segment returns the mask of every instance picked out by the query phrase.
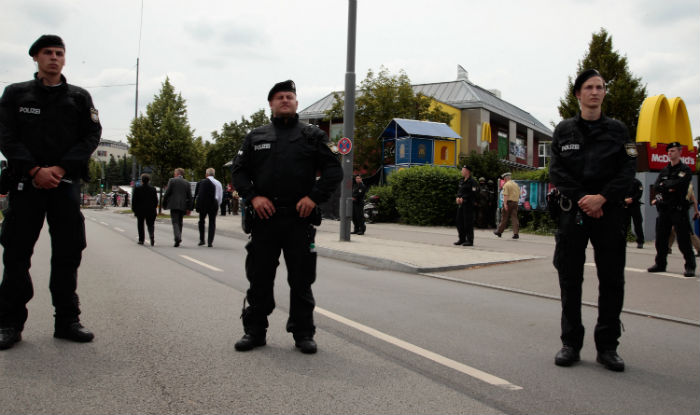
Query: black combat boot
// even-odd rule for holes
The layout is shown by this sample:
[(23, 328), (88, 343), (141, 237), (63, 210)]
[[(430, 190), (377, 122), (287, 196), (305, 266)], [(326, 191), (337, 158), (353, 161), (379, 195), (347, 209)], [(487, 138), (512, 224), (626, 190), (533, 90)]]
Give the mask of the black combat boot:
[(17, 342), (21, 341), (21, 331), (13, 327), (0, 327), (0, 350), (5, 350), (11, 348)]
[(567, 367), (572, 365), (580, 360), (580, 351), (571, 346), (564, 345), (556, 355), (555, 358), (555, 364), (558, 366), (562, 366)]
[(317, 352), (317, 345), (312, 336), (302, 336), (300, 337), (295, 337), (295, 344), (296, 348), (299, 348), (302, 353), (307, 354), (313, 354)]
[(607, 351), (599, 351), (597, 355), (597, 362), (605, 366), (609, 370), (614, 371), (621, 372), (625, 370), (625, 364), (623, 359), (619, 356), (615, 350), (609, 350)]
[(57, 324), (55, 328), (54, 337), (68, 340), (81, 343), (90, 342), (94, 339), (94, 334), (82, 326), (80, 322), (74, 322), (69, 324)]
[(246, 333), (234, 346), (237, 351), (248, 351), (253, 349), (259, 347), (266, 345), (265, 334), (259, 335), (254, 335)]

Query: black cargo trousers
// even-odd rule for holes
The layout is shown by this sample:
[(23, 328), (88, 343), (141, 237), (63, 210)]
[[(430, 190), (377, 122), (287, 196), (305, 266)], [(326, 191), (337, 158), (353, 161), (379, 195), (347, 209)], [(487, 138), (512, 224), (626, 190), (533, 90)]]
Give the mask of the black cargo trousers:
[(79, 301), (77, 293), (77, 271), (82, 259), (82, 252), (86, 245), (84, 218), (80, 210), (80, 179), (75, 179), (73, 183), (61, 182), (57, 188), (47, 190), (34, 188), (28, 180), (21, 184), (21, 191), (15, 185), (9, 194), (9, 206), (4, 213), (0, 242), (4, 248), (3, 257), (4, 269), (2, 282), (0, 286), (0, 327), (13, 327), (20, 331), (24, 328), (28, 313), (26, 305), (33, 296), (33, 287), (29, 270), (34, 249), (45, 219), (48, 223), (52, 249), (50, 279), (49, 285), (55, 310), (55, 326), (63, 326), (79, 321)]
[(244, 308), (242, 315), (244, 330), (247, 334), (264, 337), (268, 324), (267, 316), (271, 314), (275, 306), (273, 287), (276, 271), (279, 264), (280, 253), (283, 253), (288, 274), (287, 278), (290, 289), (290, 307), (286, 330), (298, 338), (315, 335), (315, 326), (313, 320), (313, 313), (315, 302), (311, 288), (316, 276), (317, 255), (313, 247), (316, 229), (304, 218), (300, 218), (293, 207), (277, 209), (276, 213), (269, 219), (256, 219), (252, 226), (251, 239), (246, 246), (247, 254), (245, 268), (250, 287), (247, 291), (246, 299), (249, 305)]
[(590, 239), (594, 250), (594, 257), (599, 284), (598, 317), (594, 335), (597, 351), (616, 350), (621, 332), (620, 314), (622, 309), (624, 296), (624, 272), (626, 253), (626, 229), (624, 221), (626, 217), (621, 207), (605, 207), (603, 216), (597, 219), (589, 217), (575, 207), (574, 203), (574, 208), (567, 212), (562, 212), (559, 222), (559, 229), (556, 234), (556, 244), (553, 263), (558, 272), (562, 300), (561, 333), (562, 343), (579, 350), (583, 347), (584, 331), (581, 316), (582, 288), (586, 248)]

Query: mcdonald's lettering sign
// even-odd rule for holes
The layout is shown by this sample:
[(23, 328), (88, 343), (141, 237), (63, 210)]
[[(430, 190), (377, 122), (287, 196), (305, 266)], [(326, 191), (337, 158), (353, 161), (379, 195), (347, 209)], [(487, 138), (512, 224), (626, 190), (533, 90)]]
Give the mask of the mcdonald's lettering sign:
[(666, 149), (666, 144), (677, 141), (682, 145), (681, 160), (694, 171), (697, 157), (697, 150), (693, 143), (690, 124), (685, 104), (680, 97), (668, 99), (662, 94), (645, 99), (640, 111), (636, 140), (642, 157), (646, 152), (646, 158), (639, 162), (646, 162), (646, 166), (642, 165), (638, 170), (647, 170), (657, 171), (663, 169), (669, 161)]

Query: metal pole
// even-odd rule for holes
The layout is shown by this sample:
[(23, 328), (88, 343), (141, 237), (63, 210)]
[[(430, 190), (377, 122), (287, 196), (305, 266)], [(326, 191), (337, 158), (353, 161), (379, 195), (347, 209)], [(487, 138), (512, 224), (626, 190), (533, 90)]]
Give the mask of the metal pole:
[[(135, 113), (134, 120), (136, 120), (138, 116), (138, 94), (139, 72), (139, 59), (137, 56), (136, 71), (136, 81), (135, 104)], [(137, 168), (135, 156), (132, 153), (132, 185), (135, 185), (137, 180), (136, 171)]]
[(344, 121), (343, 133), (353, 144), (353, 151), (342, 157), (342, 167), (344, 176), (341, 187), (340, 211), (340, 241), (350, 241), (350, 219), (352, 216), (352, 198), (353, 166), (354, 138), (355, 96), (355, 49), (357, 0), (349, 0), (348, 19), (347, 60), (345, 82)]

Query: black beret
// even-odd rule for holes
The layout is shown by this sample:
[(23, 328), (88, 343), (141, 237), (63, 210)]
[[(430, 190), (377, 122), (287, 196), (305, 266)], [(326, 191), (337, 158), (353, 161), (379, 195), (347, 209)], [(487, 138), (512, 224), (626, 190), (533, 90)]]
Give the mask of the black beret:
[(581, 88), (584, 83), (589, 79), (595, 76), (603, 77), (596, 69), (589, 69), (580, 73), (577, 77), (574, 84), (574, 92), (578, 92)]
[(471, 170), (472, 170), (470, 166), (465, 164), (465, 165), (462, 166), (462, 168), (465, 168), (471, 172)]
[(666, 150), (667, 151), (672, 148), (682, 148), (682, 145), (678, 142), (672, 142), (668, 144), (667, 143)]
[(295, 83), (291, 80), (285, 80), (287, 81), (280, 82), (274, 85), (272, 89), (268, 92), (268, 101), (271, 101), (275, 93), (284, 91), (285, 92), (292, 92), (296, 94), (296, 90)]
[(32, 44), (28, 52), (31, 57), (35, 56), (42, 48), (49, 47), (60, 47), (66, 49), (63, 40), (59, 36), (55, 35), (42, 35)]

